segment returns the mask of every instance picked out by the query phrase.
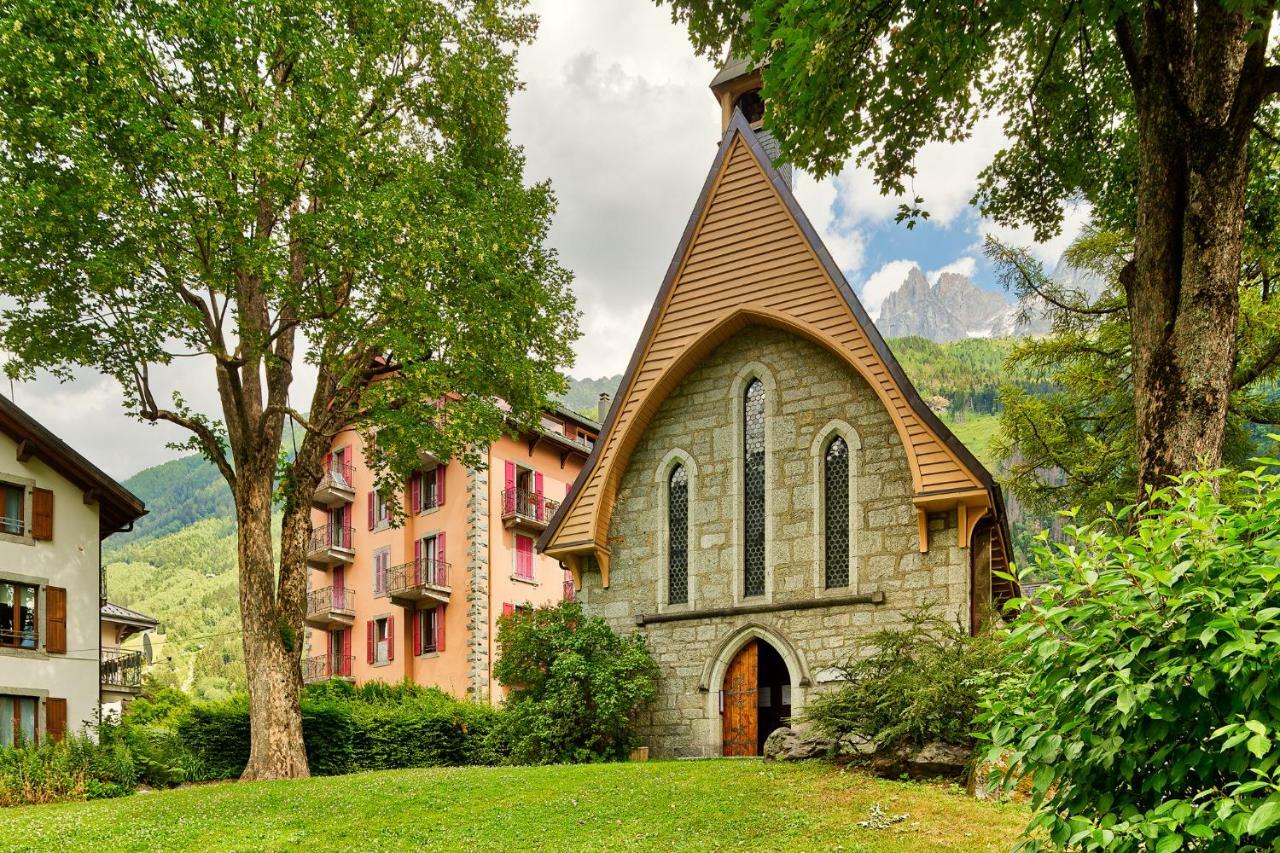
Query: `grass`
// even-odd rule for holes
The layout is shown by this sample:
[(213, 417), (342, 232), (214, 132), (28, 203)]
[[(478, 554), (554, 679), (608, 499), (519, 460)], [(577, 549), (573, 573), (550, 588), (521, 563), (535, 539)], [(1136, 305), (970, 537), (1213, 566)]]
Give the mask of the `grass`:
[(950, 416), (944, 419), (947, 425), (952, 431), (984, 465), (993, 470), (999, 462), (992, 452), (990, 444), (999, 425), (1000, 416), (996, 414), (982, 414), (966, 413), (964, 420), (953, 420)]
[[(883, 781), (820, 763), (766, 764), (754, 759), (512, 768), (448, 768), (376, 772), (287, 782), (229, 783), (134, 795), (124, 799), (0, 809), (0, 838), (22, 850), (75, 849), (114, 850), (192, 849), (214, 850), (452, 849), (483, 850), (516, 849), (840, 849), (856, 851), (1006, 850), (1030, 817), (1024, 807), (973, 800), (954, 787)], [(909, 814), (907, 819), (880, 830), (857, 826), (877, 803), (887, 815)]]

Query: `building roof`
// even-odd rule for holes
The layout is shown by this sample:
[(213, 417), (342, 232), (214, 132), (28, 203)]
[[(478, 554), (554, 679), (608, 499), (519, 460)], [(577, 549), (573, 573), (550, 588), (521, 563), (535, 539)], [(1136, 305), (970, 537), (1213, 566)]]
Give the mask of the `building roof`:
[(152, 617), (108, 601), (102, 604), (100, 608), (100, 616), (103, 621), (127, 625), (143, 629), (151, 629), (157, 626), (158, 620)]
[(105, 473), (7, 398), (0, 397), (0, 430), (19, 443), (19, 458), (22, 462), (34, 455), (84, 492), (86, 504), (96, 502), (99, 508), (99, 537), (102, 539), (129, 526), (148, 512), (142, 500)]
[(751, 59), (743, 57), (728, 57), (709, 85), (713, 91), (722, 84), (746, 75), (758, 67)]
[[(742, 114), (735, 110), (593, 451), (572, 490), (539, 540), (539, 547), (556, 556), (593, 554), (606, 574), (609, 549), (606, 535), (618, 484), (632, 448), (667, 394), (714, 347), (751, 323), (777, 326), (810, 337), (839, 355), (866, 380), (888, 410), (909, 457), (917, 510), (922, 514), (954, 507), (991, 509), (998, 521), (1003, 545), (1009, 542), (999, 487), (983, 465), (922, 400), (865, 311)], [(962, 528), (980, 518), (962, 516)], [(966, 545), (971, 526), (961, 532)]]

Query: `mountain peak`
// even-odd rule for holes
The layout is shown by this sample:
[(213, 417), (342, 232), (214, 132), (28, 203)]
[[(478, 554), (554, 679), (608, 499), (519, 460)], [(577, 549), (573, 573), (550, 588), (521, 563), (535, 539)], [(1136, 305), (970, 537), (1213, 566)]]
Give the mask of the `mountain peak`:
[(948, 271), (940, 274), (932, 286), (923, 271), (917, 266), (910, 269), (902, 284), (886, 297), (881, 307), (877, 326), (885, 338), (917, 336), (940, 342), (976, 337), (1008, 336), (1015, 333), (1027, 333), (1036, 329), (1020, 327), (1017, 321), (1017, 307), (1001, 294), (983, 290), (964, 274)]

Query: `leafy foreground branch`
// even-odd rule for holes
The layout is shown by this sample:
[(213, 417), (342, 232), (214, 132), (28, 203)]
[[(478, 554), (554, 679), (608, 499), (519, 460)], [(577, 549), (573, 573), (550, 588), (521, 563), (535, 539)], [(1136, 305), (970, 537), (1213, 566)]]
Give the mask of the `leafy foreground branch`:
[(1220, 497), (1220, 471), (1185, 475), (1168, 488), (1150, 492), (1147, 503), (1070, 532), (1069, 543), (1042, 546), (1035, 558), (1040, 575), (1059, 579), (1038, 599), (1026, 602), (1006, 642), (1010, 675), (986, 695), (980, 723), (989, 746), (988, 761), (1007, 761), (1006, 787), (1029, 778), (1039, 815), (1031, 825), (1028, 845), (1117, 850), (1269, 849), (1280, 840), (1280, 747), (1280, 586), (1280, 476), (1264, 468), (1238, 474), (1231, 499)]

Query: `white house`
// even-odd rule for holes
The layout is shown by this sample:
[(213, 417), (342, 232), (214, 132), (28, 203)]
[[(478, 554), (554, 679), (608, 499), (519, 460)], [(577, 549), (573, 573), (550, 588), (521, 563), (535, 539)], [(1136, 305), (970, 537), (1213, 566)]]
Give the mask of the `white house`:
[(128, 529), (147, 511), (140, 500), (11, 402), (0, 397), (0, 685), (0, 746), (60, 737), (92, 720), (99, 705), (101, 653), (100, 608), (103, 602), (99, 543), (112, 533)]

